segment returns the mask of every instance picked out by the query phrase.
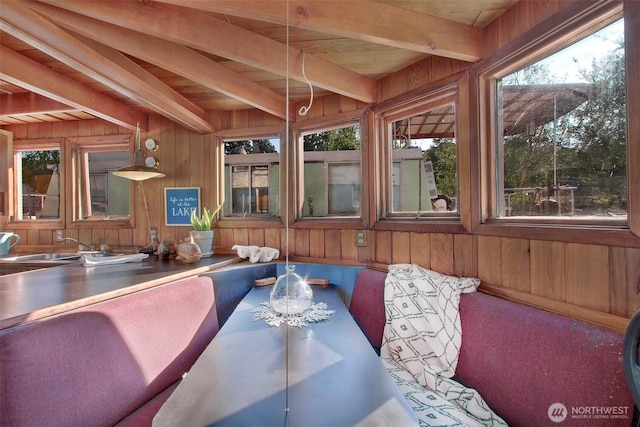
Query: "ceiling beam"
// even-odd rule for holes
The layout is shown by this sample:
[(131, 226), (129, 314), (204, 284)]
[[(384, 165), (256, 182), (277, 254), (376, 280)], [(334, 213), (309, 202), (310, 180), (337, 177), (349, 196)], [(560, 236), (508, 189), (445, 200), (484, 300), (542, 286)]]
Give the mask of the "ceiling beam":
[(143, 130), (148, 130), (148, 119), (146, 115), (133, 108), (82, 84), (18, 53), (0, 45), (0, 79), (30, 91), (77, 109), (85, 111), (107, 121), (132, 130), (136, 129), (138, 122)]
[(37, 114), (63, 113), (77, 110), (78, 109), (44, 96), (31, 92), (21, 92), (16, 94), (0, 95), (0, 116), (8, 115)]
[(280, 118), (285, 119), (287, 108), (286, 98), (210, 59), (189, 48), (169, 41), (114, 25), (45, 4), (33, 2), (26, 5), (44, 15), (63, 28), (104, 44), (167, 70)]
[[(188, 8), (178, 7), (152, 1), (148, 2), (92, 1), (73, 2), (69, 1), (44, 0), (44, 2), (87, 16), (127, 28), (134, 28), (138, 31), (216, 55), (300, 81), (305, 82), (305, 76), (315, 86), (361, 101), (371, 103), (377, 100), (377, 81), (310, 54), (305, 54), (300, 50)], [(305, 68), (303, 73), (303, 56)]]
[(154, 0), (160, 2), (195, 8), (206, 11), (219, 13), (283, 25), (287, 25), (287, 17), (284, 12), (289, 4), (288, 24), (293, 27), (309, 30), (400, 48), (476, 63), (482, 56), (482, 29), (422, 13), (369, 0), (285, 0), (206, 0)]
[[(3, 2), (0, 12), (0, 29), (29, 44), (82, 73), (138, 102), (194, 131), (201, 133), (210, 133), (215, 130), (205, 119), (205, 112), (117, 51), (99, 47), (94, 44), (93, 49), (58, 27), (32, 10), (14, 2)], [(102, 54), (95, 51), (98, 47)]]
[(135, 93), (140, 98), (142, 102), (150, 106), (153, 110), (193, 131), (205, 134), (215, 132), (213, 126), (205, 119), (206, 113), (194, 104), (165, 84), (155, 76), (149, 73), (123, 54), (115, 49), (86, 38), (81, 41), (122, 70), (126, 71), (123, 75), (113, 76), (114, 80)]

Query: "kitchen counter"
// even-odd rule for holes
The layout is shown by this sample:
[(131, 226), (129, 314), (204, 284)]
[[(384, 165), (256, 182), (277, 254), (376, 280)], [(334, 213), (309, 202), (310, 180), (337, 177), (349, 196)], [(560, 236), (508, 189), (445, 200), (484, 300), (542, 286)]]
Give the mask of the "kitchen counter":
[(87, 267), (83, 266), (79, 261), (47, 268), (0, 276), (0, 330), (41, 319), (80, 307), (189, 277), (202, 274), (228, 265), (245, 261), (235, 255), (215, 255), (209, 258), (204, 258), (193, 264), (188, 264), (173, 260), (163, 261), (152, 255), (143, 262)]

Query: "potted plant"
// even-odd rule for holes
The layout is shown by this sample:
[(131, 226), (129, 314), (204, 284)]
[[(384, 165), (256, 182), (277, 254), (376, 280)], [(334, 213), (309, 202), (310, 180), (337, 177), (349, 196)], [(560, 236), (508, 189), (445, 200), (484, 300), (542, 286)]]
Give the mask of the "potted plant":
[(214, 234), (211, 228), (215, 221), (215, 217), (221, 209), (222, 205), (218, 205), (216, 209), (212, 212), (207, 209), (206, 207), (202, 209), (202, 213), (199, 217), (195, 209), (192, 211), (190, 219), (194, 230), (190, 231), (191, 240), (200, 247), (203, 257), (207, 257), (213, 255), (212, 247)]

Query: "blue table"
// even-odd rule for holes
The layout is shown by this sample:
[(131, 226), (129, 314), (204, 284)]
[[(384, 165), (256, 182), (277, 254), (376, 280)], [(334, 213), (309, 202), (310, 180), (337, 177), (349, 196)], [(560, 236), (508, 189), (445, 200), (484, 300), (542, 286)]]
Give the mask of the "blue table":
[[(242, 301), (172, 395), (154, 418), (153, 426), (285, 426), (285, 417), (288, 413), (287, 427), (388, 426), (408, 427), (419, 425), (415, 414), (382, 365), (374, 351), (343, 303), (335, 288), (314, 288), (314, 302), (325, 302), (329, 309), (337, 311), (327, 321), (300, 328), (286, 326), (268, 327), (263, 320), (253, 321), (252, 309), (269, 298), (270, 287), (253, 288)], [(288, 329), (288, 372), (285, 346)]]

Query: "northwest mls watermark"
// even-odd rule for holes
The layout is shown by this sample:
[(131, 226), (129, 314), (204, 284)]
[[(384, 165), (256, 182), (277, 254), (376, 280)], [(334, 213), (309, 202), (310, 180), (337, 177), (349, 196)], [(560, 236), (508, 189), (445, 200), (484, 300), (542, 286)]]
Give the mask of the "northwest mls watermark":
[(569, 409), (562, 403), (553, 403), (548, 409), (547, 414), (550, 420), (556, 423), (561, 423), (567, 419), (578, 420), (597, 420), (595, 421), (618, 419), (628, 419), (630, 416), (630, 408), (626, 406), (574, 406)]

